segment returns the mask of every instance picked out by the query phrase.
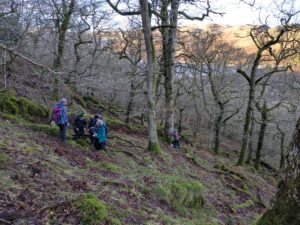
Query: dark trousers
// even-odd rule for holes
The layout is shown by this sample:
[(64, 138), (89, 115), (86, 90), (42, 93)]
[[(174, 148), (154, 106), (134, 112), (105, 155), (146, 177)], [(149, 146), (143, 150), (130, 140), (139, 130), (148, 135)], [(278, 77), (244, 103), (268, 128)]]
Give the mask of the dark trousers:
[(91, 142), (91, 144), (94, 144), (96, 138), (92, 135), (94, 135), (94, 129), (90, 128), (89, 131), (89, 135)]
[(76, 139), (83, 138), (85, 137), (84, 130), (84, 128), (79, 129), (75, 128), (73, 129), (75, 134), (74, 138)]
[(65, 143), (66, 141), (66, 135), (67, 127), (67, 123), (63, 124), (58, 124), (60, 130), (59, 131), (59, 137), (61, 141)]
[(94, 146), (96, 150), (106, 150), (106, 142), (103, 142), (99, 143), (98, 138), (95, 138), (94, 142)]
[(180, 145), (179, 140), (174, 140), (173, 143), (172, 143), (174, 148), (176, 149), (180, 149)]

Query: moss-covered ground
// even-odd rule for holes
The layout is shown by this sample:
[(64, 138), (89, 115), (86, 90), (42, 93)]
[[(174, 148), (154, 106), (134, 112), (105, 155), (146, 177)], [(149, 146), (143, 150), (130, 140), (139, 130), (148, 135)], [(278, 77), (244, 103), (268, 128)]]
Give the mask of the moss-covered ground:
[(27, 121), (23, 121), (1, 115), (0, 119), (0, 223), (21, 225), (22, 224), (123, 224), (164, 224), (193, 225), (234, 224), (249, 225), (263, 212), (268, 205), (275, 191), (274, 182), (264, 179), (260, 173), (254, 171), (250, 168), (235, 167), (229, 158), (214, 155), (204, 147), (198, 146), (192, 146), (184, 142), (180, 151), (172, 149), (166, 144), (161, 144), (162, 154), (156, 154), (147, 150), (147, 140), (141, 127), (125, 127), (121, 122), (110, 126), (109, 121), (113, 121), (113, 116), (107, 123), (110, 128), (107, 152), (95, 152), (89, 144), (76, 141), (68, 140), (67, 144), (61, 144), (55, 135), (57, 130), (47, 125), (32, 124)]

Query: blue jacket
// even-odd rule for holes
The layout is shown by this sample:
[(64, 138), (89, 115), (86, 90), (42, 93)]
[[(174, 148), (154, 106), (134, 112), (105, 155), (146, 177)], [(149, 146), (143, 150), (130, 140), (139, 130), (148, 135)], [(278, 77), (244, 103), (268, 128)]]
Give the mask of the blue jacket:
[(99, 143), (101, 143), (106, 142), (107, 138), (106, 137), (107, 130), (105, 125), (103, 125), (99, 127), (97, 133), (97, 137), (99, 141)]
[(69, 122), (68, 119), (67, 110), (66, 106), (62, 104), (58, 104), (58, 105), (61, 109), (61, 114), (60, 119), (58, 123), (59, 124), (65, 124)]

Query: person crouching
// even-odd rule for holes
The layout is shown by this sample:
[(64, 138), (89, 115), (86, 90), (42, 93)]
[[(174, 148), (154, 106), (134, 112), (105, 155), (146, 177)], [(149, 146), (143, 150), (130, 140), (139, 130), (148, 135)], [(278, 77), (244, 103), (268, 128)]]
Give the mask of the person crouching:
[(94, 135), (95, 139), (94, 144), (96, 150), (106, 150), (106, 141), (107, 139), (106, 134), (107, 134), (106, 130), (106, 126), (103, 120), (99, 119), (97, 119), (95, 129)]

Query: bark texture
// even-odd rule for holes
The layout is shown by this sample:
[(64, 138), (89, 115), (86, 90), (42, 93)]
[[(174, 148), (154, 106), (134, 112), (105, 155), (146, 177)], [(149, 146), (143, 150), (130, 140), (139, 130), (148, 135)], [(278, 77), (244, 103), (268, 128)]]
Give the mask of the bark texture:
[(158, 142), (156, 124), (155, 117), (156, 119), (155, 106), (155, 93), (156, 75), (155, 70), (156, 72), (155, 65), (155, 50), (154, 48), (151, 27), (151, 19), (149, 13), (149, 6), (147, 0), (140, 0), (141, 8), (141, 14), (143, 27), (145, 44), (146, 48), (147, 58), (147, 76), (146, 81), (147, 85), (147, 89), (148, 117), (147, 115), (148, 123), (148, 135), (149, 137), (148, 150), (156, 152), (160, 152), (161, 150)]
[(300, 118), (299, 118), (294, 132), (293, 139), (291, 142), (292, 145), (288, 154), (285, 159), (284, 165), (284, 169), (283, 178), (279, 185), (279, 190), (273, 205), (272, 208), (267, 211), (258, 222), (257, 225), (300, 225)]

